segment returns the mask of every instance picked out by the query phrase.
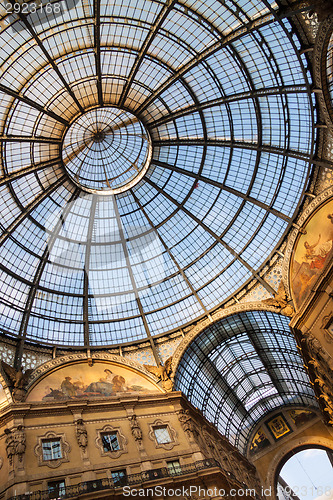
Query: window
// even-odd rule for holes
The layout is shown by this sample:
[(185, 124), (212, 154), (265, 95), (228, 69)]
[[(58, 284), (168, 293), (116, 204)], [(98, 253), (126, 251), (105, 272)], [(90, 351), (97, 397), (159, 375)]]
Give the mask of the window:
[(105, 425), (102, 429), (97, 429), (97, 435), (95, 441), (96, 445), (99, 449), (102, 456), (108, 456), (111, 458), (118, 458), (122, 454), (127, 452), (127, 446), (126, 448), (127, 440), (123, 434), (121, 428), (115, 428), (109, 425)]
[(122, 486), (126, 484), (127, 484), (127, 474), (125, 469), (123, 469), (121, 470), (111, 471), (111, 474), (114, 486)]
[(61, 480), (57, 481), (53, 481), (48, 483), (48, 495), (50, 499), (56, 498), (60, 498), (64, 496), (65, 496), (66, 491), (64, 490), (66, 489), (65, 482), (64, 480)]
[(168, 471), (170, 474), (171, 475), (176, 475), (181, 474), (181, 467), (179, 461), (180, 460), (172, 460), (174, 461), (167, 462), (167, 465)]
[(43, 460), (45, 461), (61, 459), (62, 457), (61, 440), (59, 439), (48, 439), (42, 441), (42, 450)]
[(154, 433), (158, 444), (164, 444), (171, 443), (172, 441), (169, 431), (167, 426), (165, 425), (165, 426), (154, 427)]
[(101, 435), (102, 439), (103, 449), (104, 452), (116, 451), (120, 450), (120, 447), (117, 434), (116, 432), (114, 433), (105, 433)]

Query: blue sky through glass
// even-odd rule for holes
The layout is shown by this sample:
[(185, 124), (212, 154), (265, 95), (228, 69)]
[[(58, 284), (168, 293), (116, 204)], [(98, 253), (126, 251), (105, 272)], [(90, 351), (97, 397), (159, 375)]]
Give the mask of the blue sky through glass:
[[(333, 468), (327, 456), (326, 451), (319, 449), (307, 449), (296, 454), (288, 460), (281, 470), (280, 475), (293, 490), (296, 495), (302, 500), (333, 500)], [(280, 496), (280, 499), (284, 498)]]

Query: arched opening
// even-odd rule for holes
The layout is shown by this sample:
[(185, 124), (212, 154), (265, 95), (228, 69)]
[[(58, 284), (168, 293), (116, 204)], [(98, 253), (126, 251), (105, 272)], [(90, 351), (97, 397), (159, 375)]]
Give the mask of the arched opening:
[(295, 500), (303, 500), (322, 499), (329, 500), (333, 499), (333, 451), (327, 447), (311, 445), (299, 447), (293, 450), (286, 455), (280, 463), (277, 469), (275, 484), (276, 495), (278, 500), (292, 499)]
[(270, 412), (287, 405), (309, 407), (316, 406), (315, 396), (298, 350), (294, 336), (289, 327), (289, 318), (270, 311), (244, 311), (224, 318), (208, 326), (188, 345), (178, 365), (175, 376), (175, 389), (183, 392), (192, 404), (203, 412), (204, 416), (216, 426), (241, 452), (245, 453), (250, 435), (261, 418)]

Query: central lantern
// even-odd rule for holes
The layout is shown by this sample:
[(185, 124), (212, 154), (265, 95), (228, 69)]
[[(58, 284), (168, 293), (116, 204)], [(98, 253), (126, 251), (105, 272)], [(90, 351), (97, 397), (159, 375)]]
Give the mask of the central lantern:
[(130, 112), (114, 107), (105, 107), (91, 110), (83, 114), (72, 123), (65, 135), (63, 143), (62, 156), (64, 164), (68, 173), (74, 182), (86, 191), (110, 194), (118, 194), (132, 187), (143, 177), (149, 166), (152, 154), (152, 143), (149, 133), (138, 118)]

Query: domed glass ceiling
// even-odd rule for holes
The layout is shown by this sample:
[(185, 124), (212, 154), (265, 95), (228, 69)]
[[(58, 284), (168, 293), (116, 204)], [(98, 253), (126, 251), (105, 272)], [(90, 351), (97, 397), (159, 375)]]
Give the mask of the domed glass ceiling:
[(1, 327), (4, 334), (51, 345), (98, 346), (135, 341), (167, 332), (210, 313), (253, 277), (268, 287), (259, 271), (290, 226), (306, 188), (315, 145), (314, 124), (316, 120), (307, 61), (288, 19), (279, 17), (277, 5), (257, 0), (108, 1), (77, 0), (60, 9), (40, 8), (32, 13), (7, 12), (1, 3), (1, 175), (2, 216), (1, 223)]

